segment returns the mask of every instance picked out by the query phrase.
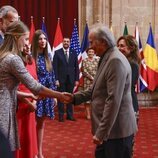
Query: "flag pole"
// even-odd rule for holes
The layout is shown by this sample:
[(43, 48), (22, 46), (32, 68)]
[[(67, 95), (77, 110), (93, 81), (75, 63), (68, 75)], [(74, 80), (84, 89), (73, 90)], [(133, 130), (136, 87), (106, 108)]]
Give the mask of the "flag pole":
[(74, 18), (74, 26), (76, 23), (76, 18)]
[(110, 22), (110, 27), (112, 27), (112, 19)]
[(33, 20), (33, 16), (30, 17), (30, 21), (31, 25), (30, 23), (30, 30), (29, 41), (31, 44), (33, 36), (35, 32), (35, 28)]
[(33, 16), (31, 16), (31, 22), (33, 22)]
[(110, 22), (110, 30), (113, 35), (114, 35), (113, 29), (112, 26), (112, 19)]
[(45, 22), (45, 17), (42, 17), (42, 20), (44, 24)]
[[(148, 95), (150, 95), (150, 90), (148, 88)], [(151, 22), (149, 22), (149, 27), (151, 27)], [(148, 102), (148, 106), (149, 108), (149, 104)]]

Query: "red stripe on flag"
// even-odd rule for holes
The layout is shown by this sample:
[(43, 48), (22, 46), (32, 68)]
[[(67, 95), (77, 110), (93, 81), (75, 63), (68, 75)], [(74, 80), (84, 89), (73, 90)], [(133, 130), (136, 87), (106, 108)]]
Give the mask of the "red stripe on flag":
[(147, 72), (146, 77), (148, 85), (148, 89), (152, 91), (154, 91), (157, 86), (158, 88), (158, 72), (155, 71), (151, 69), (147, 66), (147, 70), (146, 74)]

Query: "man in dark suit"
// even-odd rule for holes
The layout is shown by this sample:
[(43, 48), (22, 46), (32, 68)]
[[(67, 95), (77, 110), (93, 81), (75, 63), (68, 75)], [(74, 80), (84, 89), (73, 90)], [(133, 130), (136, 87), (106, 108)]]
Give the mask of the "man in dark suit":
[(85, 91), (81, 91), (73, 95), (65, 94), (70, 100), (68, 101), (74, 101), (75, 104), (78, 105), (83, 102), (91, 100), (92, 127), (93, 141), (96, 145), (95, 156), (97, 158), (130, 158), (131, 156), (133, 135), (137, 132), (137, 127), (136, 120), (132, 103), (131, 90), (131, 68), (127, 59), (118, 49), (115, 42), (114, 37), (108, 28), (105, 25), (97, 24), (90, 29), (89, 36), (90, 47), (95, 50), (97, 56), (101, 57), (100, 58), (99, 66), (92, 86), (89, 90)]
[[(69, 48), (70, 46), (70, 39), (68, 38), (64, 38), (63, 41), (63, 48), (60, 49), (56, 51), (54, 56), (53, 63), (55, 73), (56, 83), (57, 86), (59, 91), (64, 92), (68, 92), (72, 93), (74, 88), (74, 86), (76, 86), (78, 85), (79, 77), (79, 70), (77, 54), (75, 51)], [(66, 106), (67, 118), (68, 120), (75, 121), (74, 117), (73, 116), (73, 109), (72, 104), (67, 104)], [(64, 104), (59, 101), (58, 103), (59, 121), (62, 122), (64, 121)]]

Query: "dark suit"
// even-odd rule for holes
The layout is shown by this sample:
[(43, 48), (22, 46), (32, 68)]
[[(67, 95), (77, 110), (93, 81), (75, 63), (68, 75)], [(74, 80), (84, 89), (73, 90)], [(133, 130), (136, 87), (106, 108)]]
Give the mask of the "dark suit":
[[(60, 50), (55, 51), (54, 60), (53, 58), (53, 63), (55, 75), (56, 80), (58, 80), (60, 84), (59, 91), (64, 92), (68, 92), (72, 93), (73, 92), (74, 84), (76, 83), (74, 82), (79, 80), (79, 71), (78, 60), (77, 55), (75, 51), (70, 49), (69, 52), (69, 58), (68, 62), (67, 62), (63, 49), (58, 49)], [(67, 108), (66, 113), (67, 111), (67, 116), (68, 118), (72, 118), (73, 117), (73, 113), (72, 104), (67, 104)], [(58, 102), (59, 117), (63, 117), (64, 113), (64, 104), (60, 102)]]
[(103, 58), (99, 67), (93, 83), (92, 88), (87, 91), (83, 92), (78, 92), (74, 97), (75, 104), (79, 104), (88, 100), (91, 99), (92, 119), (92, 134), (96, 136), (99, 140), (103, 141), (102, 148), (104, 148), (103, 156), (101, 156), (100, 151), (98, 153), (98, 149), (101, 146), (97, 146), (96, 151), (96, 157), (102, 158), (128, 158), (128, 156), (120, 156), (116, 154), (121, 154), (127, 152), (129, 153), (131, 149), (132, 136), (137, 130), (137, 126), (134, 112), (132, 103), (131, 92), (131, 68), (125, 56), (121, 53), (119, 51), (116, 47), (112, 47), (105, 54)]

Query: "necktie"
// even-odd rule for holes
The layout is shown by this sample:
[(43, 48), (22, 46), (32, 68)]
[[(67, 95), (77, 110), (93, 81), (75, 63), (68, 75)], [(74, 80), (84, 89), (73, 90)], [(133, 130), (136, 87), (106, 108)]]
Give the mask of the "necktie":
[(68, 55), (68, 51), (66, 49), (65, 54), (66, 60), (68, 63), (69, 58)]

